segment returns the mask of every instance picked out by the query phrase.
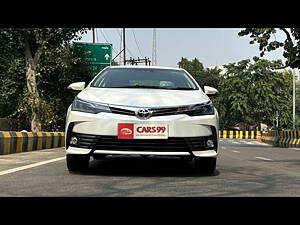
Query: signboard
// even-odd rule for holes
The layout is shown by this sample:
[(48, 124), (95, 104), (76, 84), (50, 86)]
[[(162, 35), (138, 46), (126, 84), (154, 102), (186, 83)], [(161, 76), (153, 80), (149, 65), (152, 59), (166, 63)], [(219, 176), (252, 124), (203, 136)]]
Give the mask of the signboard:
[(84, 53), (83, 58), (85, 58), (88, 64), (90, 64), (93, 74), (94, 75), (95, 75), (100, 72), (100, 71), (106, 67), (111, 65), (112, 53), (112, 44), (106, 43), (93, 43), (75, 42), (75, 48), (80, 49), (78, 50), (83, 50)]

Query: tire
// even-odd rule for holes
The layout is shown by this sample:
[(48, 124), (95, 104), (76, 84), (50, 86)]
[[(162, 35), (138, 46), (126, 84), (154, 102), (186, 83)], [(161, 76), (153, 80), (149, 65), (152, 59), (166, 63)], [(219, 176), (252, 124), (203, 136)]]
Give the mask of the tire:
[(90, 157), (89, 155), (67, 155), (66, 157), (67, 167), (70, 172), (81, 171), (86, 171), (88, 170)]
[(194, 167), (196, 170), (196, 171), (205, 173), (212, 174), (215, 172), (216, 166), (216, 158), (212, 157), (207, 157), (199, 158), (201, 157), (198, 157), (194, 158)]

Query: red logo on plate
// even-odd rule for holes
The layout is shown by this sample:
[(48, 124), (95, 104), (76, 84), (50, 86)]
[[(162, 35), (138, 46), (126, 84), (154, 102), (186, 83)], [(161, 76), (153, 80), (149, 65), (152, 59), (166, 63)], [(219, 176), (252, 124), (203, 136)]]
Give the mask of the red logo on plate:
[(134, 135), (134, 128), (133, 124), (118, 124), (118, 139), (133, 139)]

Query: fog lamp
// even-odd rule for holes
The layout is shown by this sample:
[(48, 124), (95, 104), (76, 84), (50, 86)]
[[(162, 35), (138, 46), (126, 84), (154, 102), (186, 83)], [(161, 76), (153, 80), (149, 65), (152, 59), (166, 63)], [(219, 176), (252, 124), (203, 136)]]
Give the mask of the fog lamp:
[(214, 147), (214, 144), (212, 140), (207, 140), (207, 146), (210, 147)]
[(76, 137), (71, 137), (70, 140), (70, 144), (76, 145), (78, 142), (78, 138)]

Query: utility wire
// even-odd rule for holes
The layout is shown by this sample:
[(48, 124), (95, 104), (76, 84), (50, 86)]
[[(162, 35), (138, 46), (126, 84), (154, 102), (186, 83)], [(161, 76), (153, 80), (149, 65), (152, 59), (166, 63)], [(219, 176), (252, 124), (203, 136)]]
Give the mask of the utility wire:
[[(108, 43), (112, 43), (108, 41), (104, 33), (101, 29), (100, 27), (99, 29), (102, 35), (106, 41)], [(112, 46), (112, 49), (116, 55), (118, 54), (114, 49)]]
[(135, 41), (136, 44), (139, 52), (141, 56), (142, 58), (143, 56), (143, 55), (139, 47), (138, 41), (137, 41), (135, 33), (133, 28), (132, 27), (132, 31)]
[[(129, 47), (125, 46), (126, 50), (128, 50), (129, 54), (134, 58), (135, 58), (131, 52), (128, 48)], [(118, 29), (116, 29), (121, 39), (122, 39), (122, 36)]]

